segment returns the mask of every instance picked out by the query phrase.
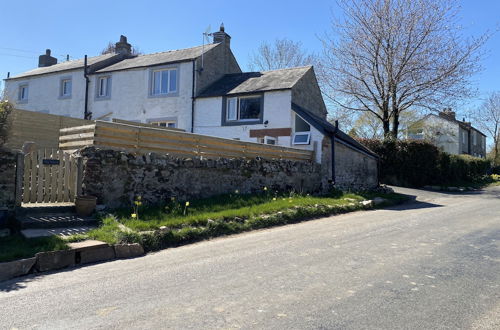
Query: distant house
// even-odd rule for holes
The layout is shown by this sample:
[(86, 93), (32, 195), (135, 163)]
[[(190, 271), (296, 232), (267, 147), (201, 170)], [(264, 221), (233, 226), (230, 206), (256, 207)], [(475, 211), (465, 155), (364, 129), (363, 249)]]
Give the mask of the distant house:
[(477, 157), (486, 158), (486, 135), (472, 126), (470, 122), (460, 121), (456, 119), (456, 113), (450, 109), (446, 109), (437, 115), (433, 114), (427, 115), (410, 126), (407, 132), (407, 137), (413, 139), (424, 139), (433, 143), (444, 151), (451, 154), (466, 154)]
[(20, 109), (74, 117), (101, 120), (121, 119), (180, 129), (190, 132), (245, 141), (279, 145), (316, 151), (316, 162), (321, 163), (330, 162), (335, 155), (335, 162), (327, 167), (329, 180), (352, 186), (377, 186), (377, 156), (327, 121), (327, 112), (313, 67), (309, 66), (263, 72), (242, 72), (230, 48), (230, 37), (221, 25), (220, 30), (213, 33), (213, 43), (191, 48), (136, 56), (131, 54), (131, 46), (123, 35), (116, 44), (115, 53), (88, 58), (86, 64), (84, 60), (69, 61), (57, 64), (57, 59), (50, 56), (50, 51), (40, 57), (39, 68), (5, 79), (6, 96)]

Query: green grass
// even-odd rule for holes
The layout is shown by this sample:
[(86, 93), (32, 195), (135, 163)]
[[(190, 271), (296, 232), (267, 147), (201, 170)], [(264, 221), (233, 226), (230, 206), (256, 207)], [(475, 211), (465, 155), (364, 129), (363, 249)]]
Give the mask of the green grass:
[(445, 186), (442, 186), (442, 188), (453, 187), (471, 187), (477, 189), (478, 189), (490, 186), (496, 186), (500, 185), (500, 175), (494, 174), (490, 174), (492, 175), (485, 175), (477, 178), (472, 181), (459, 181), (453, 182)]
[(334, 192), (326, 196), (316, 196), (292, 194), (280, 194), (268, 192), (262, 194), (246, 195), (235, 194), (225, 195), (204, 199), (189, 201), (189, 207), (186, 206), (186, 201), (179, 202), (174, 200), (162, 205), (152, 206), (141, 206), (138, 211), (138, 218), (132, 218), (133, 208), (117, 210), (114, 215), (109, 215), (102, 218), (100, 227), (84, 235), (73, 236), (70, 240), (74, 241), (90, 238), (107, 242), (111, 244), (120, 243), (140, 243), (148, 251), (160, 249), (218, 236), (237, 233), (250, 230), (298, 222), (305, 220), (358, 210), (366, 208), (359, 201), (379, 196), (388, 199), (384, 206), (397, 203), (406, 200), (405, 196), (397, 194), (362, 193), (358, 194)]
[(44, 237), (28, 239), (25, 238), (20, 235), (14, 235), (0, 238), (0, 262), (6, 262), (14, 260), (32, 257), (39, 252), (61, 250), (69, 249), (66, 241), (56, 236), (50, 237)]

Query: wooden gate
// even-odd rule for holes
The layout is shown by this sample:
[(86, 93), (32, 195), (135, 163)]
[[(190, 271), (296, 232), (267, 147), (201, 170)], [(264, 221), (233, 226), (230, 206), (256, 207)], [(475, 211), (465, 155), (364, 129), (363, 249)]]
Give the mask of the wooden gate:
[(61, 150), (49, 149), (40, 149), (26, 154), (24, 157), (24, 169), (23, 178), (22, 203), (53, 203), (74, 202), (76, 196), (79, 192), (81, 188), (81, 158), (76, 158), (72, 154), (66, 153)]

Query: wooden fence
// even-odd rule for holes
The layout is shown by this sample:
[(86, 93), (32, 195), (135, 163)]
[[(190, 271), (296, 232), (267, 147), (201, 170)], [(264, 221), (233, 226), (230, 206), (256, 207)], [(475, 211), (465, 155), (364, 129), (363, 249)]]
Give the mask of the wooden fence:
[(24, 143), (28, 141), (35, 142), (38, 148), (58, 148), (59, 141), (60, 129), (64, 128), (84, 125), (92, 123), (92, 121), (81, 119), (42, 113), (38, 112), (15, 109), (9, 117), (9, 133), (7, 142), (5, 146), (12, 149), (21, 149)]
[(306, 150), (234, 140), (183, 132), (100, 121), (96, 121), (94, 124), (62, 129), (60, 131), (59, 148), (68, 151), (75, 150), (87, 146), (125, 150), (141, 154), (150, 152), (174, 154), (181, 156), (202, 156), (208, 158), (234, 158), (238, 157), (247, 158), (254, 158), (258, 156), (271, 159), (314, 160), (314, 151)]

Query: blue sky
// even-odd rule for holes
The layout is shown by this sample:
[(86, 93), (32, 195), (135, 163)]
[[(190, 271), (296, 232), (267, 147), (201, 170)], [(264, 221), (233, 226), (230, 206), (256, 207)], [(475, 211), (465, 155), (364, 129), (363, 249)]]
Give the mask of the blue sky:
[[(131, 43), (139, 47), (142, 52), (147, 53), (190, 47), (201, 44), (203, 31), (210, 25), (215, 31), (223, 21), (227, 31), (232, 37), (231, 46), (242, 68), (246, 69), (249, 55), (264, 41), (271, 41), (277, 38), (287, 38), (301, 42), (308, 51), (319, 52), (322, 48), (317, 36), (322, 34), (329, 28), (331, 13), (339, 14), (333, 0), (298, 1), (264, 1), (260, 0), (248, 1), (194, 1), (190, 0), (150, 1), (103, 1), (88, 0), (84, 2), (55, 0), (49, 1), (21, 1), (1, 1), (2, 31), (0, 35), (0, 77), (5, 78), (7, 73), (16, 74), (36, 67), (39, 55), (49, 47), (61, 62), (67, 53), (73, 58), (82, 58), (85, 54), (96, 55), (111, 41), (117, 41), (121, 33), (126, 35)], [(461, 14), (467, 35), (477, 35), (487, 30), (495, 30), (500, 24), (500, 0), (463, 0)], [(489, 92), (500, 89), (500, 34), (497, 33), (487, 44), (488, 56), (483, 62), (484, 71), (474, 78), (482, 96)], [(481, 101), (477, 98), (471, 100), (464, 108), (476, 106)]]

